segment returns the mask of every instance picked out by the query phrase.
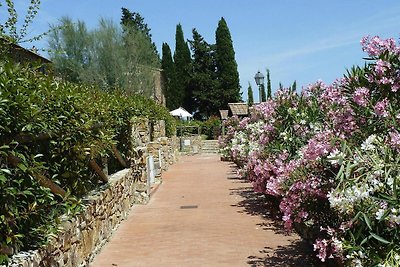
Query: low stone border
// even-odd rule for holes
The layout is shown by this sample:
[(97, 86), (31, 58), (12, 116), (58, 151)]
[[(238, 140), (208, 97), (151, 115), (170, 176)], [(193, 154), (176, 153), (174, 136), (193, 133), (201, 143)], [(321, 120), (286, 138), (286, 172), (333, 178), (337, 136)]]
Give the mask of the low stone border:
[(142, 182), (135, 182), (132, 169), (125, 169), (110, 176), (109, 183), (103, 186), (99, 190), (91, 192), (84, 200), (84, 207), (81, 213), (72, 218), (62, 217), (61, 232), (44, 248), (32, 251), (22, 252), (13, 256), (8, 266), (15, 267), (64, 267), (88, 266), (103, 245), (107, 242), (109, 238), (119, 225), (122, 220), (126, 218), (132, 205), (136, 203), (144, 204), (148, 202), (149, 196), (147, 193), (147, 184)]
[(12, 256), (7, 267), (81, 267), (88, 265), (117, 228), (122, 220), (126, 218), (133, 203), (146, 204), (152, 194), (156, 191), (161, 180), (156, 177), (156, 183), (151, 186), (148, 177), (148, 167), (145, 159), (150, 155), (160, 163), (156, 166), (158, 175), (167, 170), (169, 166), (177, 161), (179, 142), (178, 137), (165, 138), (165, 126), (163, 121), (153, 122), (153, 131), (150, 131), (150, 125), (148, 119), (142, 118), (132, 118), (131, 137), (135, 158), (131, 159), (131, 166), (110, 176), (107, 184), (92, 192), (83, 200), (84, 207), (81, 213), (71, 218), (65, 216), (61, 217), (60, 232), (46, 246), (37, 250), (21, 252)]

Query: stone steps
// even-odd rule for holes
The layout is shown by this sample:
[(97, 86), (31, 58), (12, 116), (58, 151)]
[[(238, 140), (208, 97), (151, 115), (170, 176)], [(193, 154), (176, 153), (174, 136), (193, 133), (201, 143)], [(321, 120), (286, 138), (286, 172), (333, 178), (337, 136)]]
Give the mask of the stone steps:
[(215, 154), (219, 152), (218, 140), (202, 140), (202, 153), (211, 153)]

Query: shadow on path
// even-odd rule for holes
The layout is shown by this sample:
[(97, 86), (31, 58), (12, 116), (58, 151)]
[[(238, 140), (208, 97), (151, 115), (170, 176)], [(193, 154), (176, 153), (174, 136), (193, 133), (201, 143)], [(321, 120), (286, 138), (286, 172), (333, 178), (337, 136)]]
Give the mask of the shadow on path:
[[(265, 195), (254, 192), (253, 187), (244, 179), (239, 176), (233, 163), (227, 175), (228, 179), (232, 180), (236, 183), (243, 183), (243, 186), (238, 188), (232, 188), (230, 194), (239, 196), (243, 199), (233, 206), (239, 207), (242, 209), (238, 213), (244, 213), (253, 216), (258, 216), (263, 218), (263, 222), (256, 225), (264, 230), (269, 231), (273, 231), (279, 235), (287, 235), (287, 232), (284, 230), (279, 209), (279, 204), (274, 198), (268, 199)], [(247, 263), (251, 266), (292, 266), (315, 267), (325, 267), (326, 265), (320, 262), (315, 256), (311, 246), (304, 241), (299, 239), (297, 240), (293, 240), (290, 245), (286, 246), (269, 247), (267, 246), (260, 250), (257, 256), (253, 255), (249, 256)]]
[(249, 256), (247, 263), (251, 266), (277, 266), (275, 267), (288, 266), (320, 267), (325, 266), (325, 265), (318, 261), (312, 253), (307, 245), (302, 241), (298, 240), (293, 242), (288, 246), (278, 246), (277, 248), (265, 247), (260, 252), (261, 256)]

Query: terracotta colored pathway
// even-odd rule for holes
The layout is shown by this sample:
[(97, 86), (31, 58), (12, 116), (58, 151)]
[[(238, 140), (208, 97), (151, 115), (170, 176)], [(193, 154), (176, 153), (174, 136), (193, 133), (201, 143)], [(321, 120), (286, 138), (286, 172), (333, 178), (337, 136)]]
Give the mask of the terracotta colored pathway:
[(261, 196), (255, 195), (248, 184), (236, 176), (233, 166), (229, 163), (220, 161), (218, 155), (207, 154), (192, 156), (182, 156), (179, 161), (163, 174), (163, 183), (147, 205), (133, 207), (127, 220), (123, 221), (121, 225), (108, 244), (104, 247), (91, 266), (96, 267), (104, 266), (109, 267), (116, 266), (120, 267), (133, 266), (300, 266), (313, 266), (305, 262), (310, 257), (302, 250), (303, 246), (296, 236), (286, 236), (275, 228), (272, 221), (265, 217), (266, 205)]

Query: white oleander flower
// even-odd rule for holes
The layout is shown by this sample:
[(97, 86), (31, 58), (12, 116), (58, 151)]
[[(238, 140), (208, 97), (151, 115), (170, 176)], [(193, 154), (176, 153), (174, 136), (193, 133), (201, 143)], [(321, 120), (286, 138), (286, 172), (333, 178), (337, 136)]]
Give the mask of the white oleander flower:
[(367, 151), (374, 150), (376, 148), (374, 144), (373, 144), (376, 140), (377, 138), (375, 134), (370, 135), (363, 143), (362, 142), (361, 149)]

